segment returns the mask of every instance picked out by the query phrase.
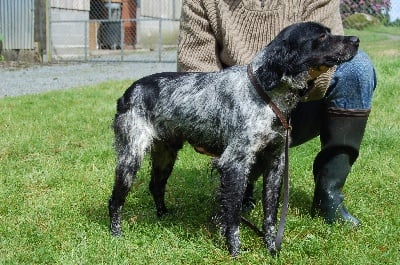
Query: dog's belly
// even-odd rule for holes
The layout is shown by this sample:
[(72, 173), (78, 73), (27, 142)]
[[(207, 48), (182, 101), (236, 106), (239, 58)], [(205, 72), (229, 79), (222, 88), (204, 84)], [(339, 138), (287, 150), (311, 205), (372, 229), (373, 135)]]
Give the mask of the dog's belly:
[(195, 123), (189, 122), (185, 119), (179, 119), (175, 117), (166, 119), (163, 117), (159, 116), (154, 122), (157, 139), (168, 144), (182, 143), (187, 142), (194, 147), (199, 147), (197, 149), (200, 153), (211, 154), (214, 156), (219, 156), (223, 151), (226, 145), (226, 141), (229, 137), (224, 129), (214, 123), (206, 122), (201, 122)]
[(196, 152), (213, 157), (218, 157), (222, 154), (222, 150), (220, 150), (214, 147), (205, 147), (192, 145)]
[[(220, 156), (225, 148), (229, 140), (232, 136), (230, 134), (230, 129), (228, 124), (233, 124), (230, 120), (224, 118), (220, 111), (214, 108), (214, 114), (206, 108), (202, 108), (203, 112), (193, 110), (186, 112), (171, 111), (173, 108), (160, 112), (155, 121), (157, 134), (157, 137), (167, 142), (172, 142), (179, 138), (181, 142), (187, 142), (193, 146), (200, 153), (215, 156)], [(194, 113), (200, 113), (205, 115), (197, 115)]]

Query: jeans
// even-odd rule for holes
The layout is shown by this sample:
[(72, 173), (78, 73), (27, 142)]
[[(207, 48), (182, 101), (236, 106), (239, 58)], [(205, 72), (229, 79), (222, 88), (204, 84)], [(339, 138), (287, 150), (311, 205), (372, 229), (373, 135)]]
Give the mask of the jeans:
[(317, 101), (307, 102), (302, 102), (291, 112), (291, 124), (293, 129), (291, 134), (292, 140), (291, 146), (297, 146), (319, 135), (322, 120), (325, 110), (330, 107), (347, 110), (367, 110), (371, 108), (373, 93), (377, 83), (375, 71), (372, 63), (364, 51), (359, 51), (353, 59), (338, 66), (332, 78), (326, 94), (323, 99)]

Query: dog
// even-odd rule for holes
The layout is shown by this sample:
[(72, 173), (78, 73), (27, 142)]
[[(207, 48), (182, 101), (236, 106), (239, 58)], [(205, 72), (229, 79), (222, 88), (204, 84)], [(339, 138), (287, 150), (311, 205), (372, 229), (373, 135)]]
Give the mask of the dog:
[[(220, 175), (220, 190), (221, 224), (230, 254), (234, 257), (240, 253), (240, 240), (239, 235), (240, 215), (247, 186), (263, 174), (263, 203), (264, 217), (263, 224), (265, 245), (272, 254), (275, 250), (276, 224), (280, 190), (284, 168), (285, 119), (303, 96), (307, 94), (314, 79), (329, 68), (352, 59), (358, 51), (359, 39), (354, 36), (332, 35), (329, 28), (314, 22), (292, 24), (280, 32), (273, 41), (260, 51), (256, 55), (248, 66), (234, 66), (218, 72), (170, 72), (154, 74), (143, 78), (133, 83), (117, 101), (117, 110), (113, 123), (117, 161), (114, 186), (109, 202), (110, 227), (112, 235), (119, 236), (122, 232), (122, 207), (145, 154), (149, 151), (151, 162), (151, 177), (149, 188), (155, 202), (157, 215), (161, 216), (167, 213), (164, 197), (166, 183), (172, 171), (179, 150), (186, 141), (200, 151), (214, 156), (212, 163)], [(268, 98), (272, 99), (275, 109), (268, 102)]]

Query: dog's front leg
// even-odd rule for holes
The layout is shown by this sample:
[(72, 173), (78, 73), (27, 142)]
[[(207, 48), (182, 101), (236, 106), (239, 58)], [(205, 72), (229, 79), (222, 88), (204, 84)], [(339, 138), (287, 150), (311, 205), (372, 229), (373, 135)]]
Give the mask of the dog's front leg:
[(221, 179), (220, 197), (221, 211), (222, 231), (226, 239), (230, 254), (234, 257), (240, 254), (240, 246), (241, 246), (239, 234), (240, 218), (242, 203), (247, 183), (247, 168), (242, 161), (237, 161), (231, 158), (228, 161), (224, 160), (223, 156), (219, 159), (215, 159), (214, 164), (220, 173)]
[(264, 211), (264, 222), (263, 226), (265, 233), (265, 238), (266, 246), (272, 255), (275, 255), (277, 250), (275, 244), (276, 236), (276, 232), (277, 214), (279, 206), (279, 202), (280, 192), (284, 170), (284, 152), (274, 157), (269, 157), (269, 167), (266, 168), (270, 170), (264, 173), (263, 178), (263, 197), (262, 199)]

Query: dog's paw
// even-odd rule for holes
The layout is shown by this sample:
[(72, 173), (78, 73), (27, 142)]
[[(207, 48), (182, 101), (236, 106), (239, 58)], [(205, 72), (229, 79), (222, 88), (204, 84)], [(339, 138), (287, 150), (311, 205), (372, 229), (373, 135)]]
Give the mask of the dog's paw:
[(112, 236), (116, 237), (120, 237), (122, 235), (122, 231), (121, 220), (115, 219), (113, 219), (111, 220), (110, 229)]
[(229, 252), (232, 257), (236, 257), (240, 254), (240, 250), (241, 244), (239, 237), (239, 229), (237, 228), (228, 228), (225, 235), (228, 247)]
[(239, 256), (240, 252), (240, 245), (241, 245), (239, 240), (237, 240), (233, 242), (229, 242), (228, 245), (228, 249), (231, 256), (232, 257), (234, 258)]
[(266, 236), (265, 239), (266, 248), (267, 248), (271, 255), (271, 256), (276, 257), (279, 251), (276, 246), (276, 242), (275, 237), (270, 236)]
[(157, 212), (156, 213), (158, 218), (161, 218), (168, 214), (169, 212), (166, 207), (161, 207), (163, 208), (157, 209)]
[(121, 236), (122, 234), (122, 206), (114, 206), (112, 199), (110, 199), (109, 202), (109, 208), (110, 226), (110, 230), (112, 235), (116, 237)]

